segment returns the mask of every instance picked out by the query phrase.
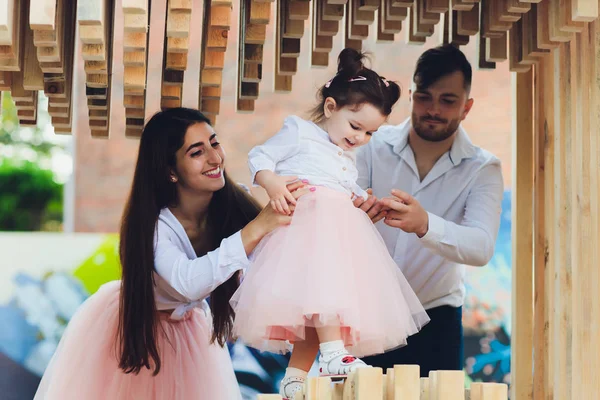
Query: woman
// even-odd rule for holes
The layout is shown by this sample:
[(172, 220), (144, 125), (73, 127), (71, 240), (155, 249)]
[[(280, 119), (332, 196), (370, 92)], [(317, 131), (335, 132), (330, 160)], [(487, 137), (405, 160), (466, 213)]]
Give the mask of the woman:
[[(192, 399), (229, 400), (241, 397), (225, 342), (231, 333), (233, 313), (228, 301), (239, 285), (239, 271), (248, 265), (248, 256), (263, 237), (276, 228), (290, 223), (291, 217), (276, 214), (270, 206), (262, 210), (244, 191), (230, 181), (224, 171), (225, 154), (208, 119), (196, 110), (177, 108), (157, 113), (146, 125), (142, 134), (132, 188), (124, 213), (121, 230), (120, 255), (122, 266), (122, 280), (106, 284), (83, 304), (70, 323), (38, 389), (35, 399)], [(309, 190), (301, 182), (288, 185), (297, 198)], [(210, 295), (210, 308), (205, 299)]]

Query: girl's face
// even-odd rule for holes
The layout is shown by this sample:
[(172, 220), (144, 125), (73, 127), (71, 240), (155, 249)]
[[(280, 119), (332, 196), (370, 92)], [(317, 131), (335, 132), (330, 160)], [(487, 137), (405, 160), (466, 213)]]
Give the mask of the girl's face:
[(176, 169), (171, 172), (170, 179), (186, 191), (195, 192), (215, 192), (223, 188), (225, 184), (225, 180), (223, 170), (225, 154), (223, 149), (217, 140), (216, 134), (213, 129), (209, 124), (203, 122), (191, 125), (186, 132), (183, 146), (176, 153)]
[(373, 134), (385, 121), (388, 118), (380, 112), (377, 108), (372, 105), (367, 103), (351, 106), (346, 106), (338, 108), (333, 98), (327, 98), (325, 102), (324, 111), (325, 119), (323, 123), (323, 127), (329, 135), (331, 141), (344, 150), (351, 150), (367, 144)]

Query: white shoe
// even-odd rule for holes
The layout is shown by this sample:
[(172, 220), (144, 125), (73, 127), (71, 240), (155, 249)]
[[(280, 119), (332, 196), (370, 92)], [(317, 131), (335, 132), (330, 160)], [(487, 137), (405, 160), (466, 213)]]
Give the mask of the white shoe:
[(344, 379), (349, 373), (349, 372), (358, 368), (371, 367), (360, 359), (349, 354), (347, 350), (343, 349), (324, 356), (321, 354), (319, 357), (319, 374), (323, 377), (329, 377), (335, 380), (335, 378)]
[(291, 376), (282, 380), (280, 386), (280, 396), (282, 396), (284, 400), (303, 400), (304, 396), (303, 389), (304, 391), (305, 378)]

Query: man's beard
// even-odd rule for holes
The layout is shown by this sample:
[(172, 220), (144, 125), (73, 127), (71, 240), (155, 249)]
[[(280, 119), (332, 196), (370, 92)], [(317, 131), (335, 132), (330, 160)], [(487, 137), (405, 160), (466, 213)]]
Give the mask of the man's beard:
[[(440, 142), (445, 140), (452, 136), (456, 131), (460, 123), (459, 119), (450, 120), (450, 123), (445, 126), (436, 124), (434, 128), (430, 128), (428, 120), (441, 122), (443, 124), (448, 121), (438, 118), (423, 117), (419, 118), (416, 114), (412, 113), (412, 126), (418, 136), (425, 141), (436, 142)], [(444, 128), (440, 131), (436, 130), (435, 127)]]

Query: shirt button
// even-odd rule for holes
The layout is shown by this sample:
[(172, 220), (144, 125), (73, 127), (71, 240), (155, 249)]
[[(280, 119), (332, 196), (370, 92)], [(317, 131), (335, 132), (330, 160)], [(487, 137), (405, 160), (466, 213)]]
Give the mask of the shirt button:
[(338, 155), (341, 156), (342, 154), (341, 150), (339, 153), (338, 151)]
[(343, 167), (342, 170), (345, 171), (348, 169), (345, 167)]

